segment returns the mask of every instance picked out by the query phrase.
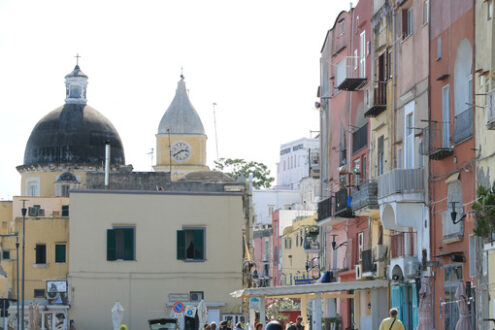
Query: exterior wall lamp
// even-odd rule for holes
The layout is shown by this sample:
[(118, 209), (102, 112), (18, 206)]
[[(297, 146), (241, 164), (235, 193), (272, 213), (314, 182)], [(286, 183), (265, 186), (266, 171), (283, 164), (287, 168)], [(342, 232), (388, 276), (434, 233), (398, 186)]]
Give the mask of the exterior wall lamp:
[(456, 221), (457, 216), (457, 212), (455, 210), (455, 204), (460, 202), (451, 202), (452, 206), (452, 210), (450, 214), (451, 214), (451, 219), (454, 225), (464, 220), (466, 216), (466, 214), (464, 214), (457, 220)]

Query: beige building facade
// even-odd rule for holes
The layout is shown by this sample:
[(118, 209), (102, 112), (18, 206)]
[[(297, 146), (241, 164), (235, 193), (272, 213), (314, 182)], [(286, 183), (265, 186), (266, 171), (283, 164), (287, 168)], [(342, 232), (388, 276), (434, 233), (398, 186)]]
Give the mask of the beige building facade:
[[(105, 329), (111, 327), (111, 307), (119, 301), (125, 309), (123, 322), (131, 329), (146, 329), (148, 319), (171, 316), (174, 297), (191, 297), (183, 304), (196, 306), (200, 297), (206, 301), (210, 320), (219, 321), (227, 315), (238, 315), (242, 314), (241, 301), (233, 298), (228, 294), (242, 287), (242, 269), (239, 262), (243, 257), (242, 243), (243, 209), (241, 193), (120, 192), (116, 191), (81, 190), (71, 192), (70, 263), (69, 267), (70, 319), (74, 319), (77, 329)], [(178, 317), (184, 326), (184, 317)]]

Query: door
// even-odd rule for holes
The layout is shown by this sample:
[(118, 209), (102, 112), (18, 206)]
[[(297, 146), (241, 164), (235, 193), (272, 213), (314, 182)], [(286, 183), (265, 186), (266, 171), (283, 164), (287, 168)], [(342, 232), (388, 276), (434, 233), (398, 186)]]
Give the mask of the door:
[(442, 88), (442, 147), (446, 148), (450, 147), (450, 102), (449, 98), (450, 92), (450, 87), (451, 86), (447, 85)]
[(414, 168), (414, 153), (415, 149), (414, 142), (414, 101), (413, 101), (405, 105), (405, 114), (404, 137), (404, 168), (410, 169)]

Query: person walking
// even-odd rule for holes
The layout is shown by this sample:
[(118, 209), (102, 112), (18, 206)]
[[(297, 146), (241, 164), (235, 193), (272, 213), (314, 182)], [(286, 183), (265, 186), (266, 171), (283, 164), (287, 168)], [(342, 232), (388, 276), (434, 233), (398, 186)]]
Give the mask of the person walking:
[(229, 326), (228, 328), (228, 324), (227, 320), (223, 320), (225, 321), (220, 322), (220, 325), (219, 330), (232, 330)]
[(300, 315), (299, 315), (296, 320), (295, 329), (298, 330), (304, 330), (305, 327), (304, 326), (302, 323), (303, 321), (303, 317)]
[(217, 326), (216, 321), (215, 323), (214, 321), (210, 323), (210, 330), (216, 330)]
[(383, 319), (380, 325), (380, 326), (379, 330), (405, 330), (405, 328), (403, 324), (398, 318), (398, 311), (396, 308), (392, 308), (389, 312), (390, 317)]
[(235, 330), (244, 330), (242, 327), (242, 323), (240, 322), (239, 321), (236, 325), (236, 326)]

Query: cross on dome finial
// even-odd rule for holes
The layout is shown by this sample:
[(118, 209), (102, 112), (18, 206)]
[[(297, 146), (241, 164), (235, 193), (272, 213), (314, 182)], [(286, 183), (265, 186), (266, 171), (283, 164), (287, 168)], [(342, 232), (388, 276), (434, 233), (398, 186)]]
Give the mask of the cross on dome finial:
[(181, 65), (181, 73), (180, 78), (183, 80), (184, 79), (183, 68)]
[(79, 59), (81, 56), (77, 53), (75, 57), (76, 59), (76, 67), (78, 64)]

